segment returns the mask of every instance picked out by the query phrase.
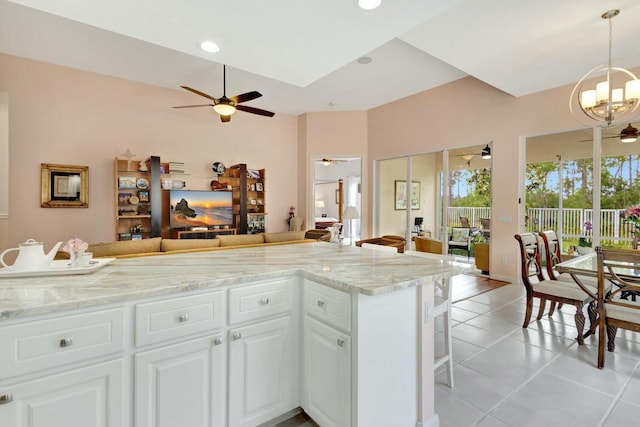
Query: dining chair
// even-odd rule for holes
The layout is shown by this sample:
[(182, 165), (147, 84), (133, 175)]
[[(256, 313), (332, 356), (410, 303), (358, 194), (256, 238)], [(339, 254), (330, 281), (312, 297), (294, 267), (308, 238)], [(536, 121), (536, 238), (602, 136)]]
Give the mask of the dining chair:
[(461, 250), (466, 251), (468, 259), (470, 255), (471, 247), (470, 228), (452, 228), (452, 232), (448, 244), (448, 253), (451, 254), (452, 249), (457, 249)]
[(514, 235), (519, 244), (521, 260), (521, 279), (526, 290), (526, 310), (523, 328), (527, 328), (531, 318), (534, 298), (539, 298), (540, 302), (537, 320), (542, 318), (547, 300), (553, 302), (573, 305), (577, 308), (574, 317), (578, 333), (577, 340), (580, 346), (584, 344), (584, 332), (585, 318), (583, 312), (584, 306), (595, 300), (575, 283), (547, 279), (544, 275), (541, 263), (540, 243), (541, 239), (536, 233), (523, 233)]
[(480, 218), (481, 230), (482, 233), (485, 237), (490, 238), (490, 234), (491, 222), (490, 218)]
[(471, 228), (470, 222), (469, 222), (468, 218), (464, 216), (460, 216), (459, 219), (460, 219), (461, 227), (464, 228)]
[(374, 250), (387, 252), (396, 253), (398, 252), (398, 248), (393, 246), (389, 246), (371, 243), (362, 243), (360, 248), (366, 249), (370, 249)]
[[(553, 230), (548, 230), (538, 233), (542, 239), (544, 254), (544, 263), (547, 275), (550, 280), (557, 280), (570, 283), (576, 283), (576, 279), (579, 280), (582, 285), (586, 287), (594, 301), (597, 290), (598, 283), (596, 277), (582, 276), (578, 279), (571, 276), (571, 274), (565, 273), (560, 273), (555, 270), (555, 266), (562, 261), (561, 254), (561, 245), (557, 233)], [(590, 320), (594, 320), (597, 314), (595, 308), (595, 304), (590, 304), (588, 311)], [(555, 302), (551, 302), (549, 317), (553, 314), (555, 307)], [(558, 309), (563, 306), (560, 302)]]
[[(434, 300), (433, 315), (434, 319), (441, 315), (444, 322), (444, 355), (438, 358), (434, 362), (434, 370), (436, 370), (446, 363), (447, 378), (450, 388), (454, 388), (453, 365), (453, 346), (452, 323), (452, 286), (450, 278), (444, 278), (434, 281)], [(426, 258), (443, 261), (455, 261), (455, 257), (448, 255), (441, 255), (416, 251), (405, 251), (406, 255)]]
[[(602, 369), (604, 365), (605, 328), (607, 336), (607, 348), (609, 352), (613, 352), (615, 348), (615, 340), (618, 328), (640, 332), (640, 302), (624, 300), (620, 298), (624, 291), (640, 292), (640, 252), (636, 250), (613, 249), (596, 247), (598, 287), (597, 301), (598, 317), (598, 355), (597, 368)], [(611, 281), (617, 285), (610, 291), (606, 291)]]

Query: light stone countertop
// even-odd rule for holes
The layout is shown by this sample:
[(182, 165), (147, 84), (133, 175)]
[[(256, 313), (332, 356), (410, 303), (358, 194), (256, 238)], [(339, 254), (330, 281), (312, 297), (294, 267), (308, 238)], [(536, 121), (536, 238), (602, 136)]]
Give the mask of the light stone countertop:
[(474, 270), (472, 265), (444, 261), (434, 258), (405, 255), (322, 242), (236, 249), (119, 259), (91, 274), (14, 279), (0, 278), (0, 320), (11, 319), (165, 295), (196, 290), (201, 290), (299, 274), (320, 283), (350, 292), (358, 292), (372, 297), (396, 290), (427, 284), (438, 278), (460, 274)]

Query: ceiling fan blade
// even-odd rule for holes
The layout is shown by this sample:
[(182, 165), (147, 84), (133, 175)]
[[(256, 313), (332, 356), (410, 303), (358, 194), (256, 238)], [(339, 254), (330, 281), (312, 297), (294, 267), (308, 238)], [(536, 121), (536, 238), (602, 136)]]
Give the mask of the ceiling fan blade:
[(215, 102), (218, 102), (218, 100), (210, 95), (207, 94), (198, 90), (191, 88), (187, 86), (180, 86), (184, 89), (187, 90), (204, 97), (209, 99)]
[(256, 91), (253, 91), (249, 92), (232, 97), (229, 99), (235, 104), (237, 104), (250, 101), (254, 99), (258, 98), (262, 96), (263, 95)]
[(201, 104), (197, 105), (193, 105), (179, 106), (175, 106), (171, 108), (190, 108), (197, 107), (214, 106), (214, 104)]
[(276, 114), (274, 113), (269, 111), (256, 108), (247, 106), (239, 105), (235, 105), (236, 109), (246, 112), (254, 114), (256, 114), (264, 116), (272, 117)]
[(220, 115), (221, 122), (230, 122), (231, 118), (231, 116), (230, 115), (224, 116), (226, 115)]

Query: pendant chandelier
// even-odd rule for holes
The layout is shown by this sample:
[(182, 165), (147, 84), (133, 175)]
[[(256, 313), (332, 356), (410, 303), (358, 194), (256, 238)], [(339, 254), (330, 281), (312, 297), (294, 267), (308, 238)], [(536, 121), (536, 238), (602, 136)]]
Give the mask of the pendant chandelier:
[[(592, 120), (610, 125), (615, 121), (630, 116), (638, 108), (640, 97), (640, 80), (629, 70), (612, 66), (612, 18), (620, 13), (620, 9), (613, 9), (604, 13), (601, 17), (609, 21), (609, 39), (608, 62), (595, 67), (579, 80), (572, 92), (569, 102), (570, 110), (577, 119), (581, 112)], [(596, 78), (605, 79), (599, 81), (594, 88), (592, 83), (587, 81)]]

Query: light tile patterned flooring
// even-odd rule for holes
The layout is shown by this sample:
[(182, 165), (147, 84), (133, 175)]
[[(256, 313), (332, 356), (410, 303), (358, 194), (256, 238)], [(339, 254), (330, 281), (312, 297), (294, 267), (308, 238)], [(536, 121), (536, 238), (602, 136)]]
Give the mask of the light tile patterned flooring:
[[(597, 336), (587, 337), (585, 346), (577, 346), (573, 306), (565, 306), (551, 317), (544, 316), (540, 321), (535, 321), (536, 307), (533, 321), (526, 329), (522, 328), (525, 310), (524, 289), (520, 284), (510, 284), (455, 303), (453, 308), (454, 362), (455, 388), (449, 389), (444, 371), (436, 376), (435, 403), (441, 427), (477, 427), (590, 426), (617, 427), (640, 426), (640, 334), (619, 330), (614, 353), (606, 352), (604, 370), (597, 369)], [(294, 427), (316, 427), (313, 422), (301, 415), (279, 426)], [(441, 320), (436, 322), (436, 353), (442, 352), (443, 328)]]

